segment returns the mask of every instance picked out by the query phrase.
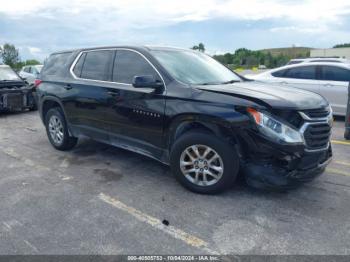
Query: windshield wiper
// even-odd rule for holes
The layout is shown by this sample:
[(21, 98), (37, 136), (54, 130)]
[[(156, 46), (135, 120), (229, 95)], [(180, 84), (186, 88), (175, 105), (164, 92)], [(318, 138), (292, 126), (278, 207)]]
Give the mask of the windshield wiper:
[(222, 83), (219, 82), (206, 82), (197, 84), (198, 85), (218, 85)]
[(218, 85), (227, 84), (231, 84), (237, 82), (241, 82), (238, 80), (228, 80), (230, 81), (218, 82), (207, 82), (196, 84), (199, 85)]
[(238, 82), (241, 82), (238, 80), (230, 80), (228, 81), (223, 82), (220, 84), (230, 84)]
[(1, 79), (0, 82), (20, 82), (23, 80), (13, 80)]

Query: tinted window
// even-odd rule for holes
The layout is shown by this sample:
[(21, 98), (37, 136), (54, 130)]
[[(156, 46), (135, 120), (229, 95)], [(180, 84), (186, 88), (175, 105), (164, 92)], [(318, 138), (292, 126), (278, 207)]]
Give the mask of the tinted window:
[(111, 64), (114, 54), (114, 51), (108, 50), (102, 50), (100, 51), (91, 51), (86, 54), (85, 61), (83, 65), (81, 74), (81, 78), (89, 79), (106, 81), (110, 80), (110, 76)]
[(341, 81), (350, 81), (350, 70), (343, 69), (343, 68), (327, 66), (323, 66), (322, 69), (322, 80)]
[(285, 68), (284, 70), (280, 70), (272, 73), (270, 74), (273, 75), (275, 77), (283, 77), (283, 76), (287, 70)]
[(77, 77), (81, 77), (81, 73), (84, 62), (85, 61), (86, 53), (83, 53), (80, 57), (73, 70), (74, 73)]
[(316, 67), (314, 66), (303, 66), (305, 67), (300, 67), (288, 69), (286, 73), (285, 73), (283, 77), (287, 78), (304, 79), (316, 79)]
[(132, 51), (122, 50), (118, 50), (116, 56), (114, 64), (113, 77), (113, 81), (123, 83), (131, 84), (134, 77), (135, 76), (150, 75), (154, 75), (155, 79), (160, 80), (158, 75), (151, 65), (139, 54)]
[(65, 52), (67, 53), (63, 53), (55, 54), (51, 55), (46, 62), (42, 70), (42, 74), (41, 75), (42, 77), (46, 75), (65, 76), (69, 69), (69, 65), (70, 59), (72, 55), (72, 52)]

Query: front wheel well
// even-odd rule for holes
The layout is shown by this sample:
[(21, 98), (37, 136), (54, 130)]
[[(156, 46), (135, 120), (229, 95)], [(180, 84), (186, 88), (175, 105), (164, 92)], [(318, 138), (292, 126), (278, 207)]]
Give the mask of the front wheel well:
[(197, 131), (214, 135), (215, 136), (225, 139), (232, 144), (236, 144), (238, 142), (237, 141), (232, 131), (228, 127), (224, 127), (213, 123), (206, 123), (194, 121), (195, 122), (184, 122), (178, 125), (176, 129), (172, 134), (170, 137), (169, 142), (169, 146), (170, 150), (171, 148), (177, 139), (178, 139), (183, 135), (188, 132)]

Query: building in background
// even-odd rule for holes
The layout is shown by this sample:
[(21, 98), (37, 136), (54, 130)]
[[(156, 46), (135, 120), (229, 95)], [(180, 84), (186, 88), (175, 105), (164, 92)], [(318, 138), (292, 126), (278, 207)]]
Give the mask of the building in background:
[(311, 49), (310, 52), (310, 57), (336, 57), (350, 59), (350, 47), (345, 47), (347, 48), (338, 48), (320, 49)]

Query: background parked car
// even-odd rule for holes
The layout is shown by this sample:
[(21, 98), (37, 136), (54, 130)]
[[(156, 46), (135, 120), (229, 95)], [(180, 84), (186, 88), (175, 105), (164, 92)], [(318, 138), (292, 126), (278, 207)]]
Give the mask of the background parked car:
[(27, 81), (30, 85), (34, 85), (35, 78), (36, 79), (37, 79), (41, 70), (43, 66), (44, 65), (32, 65), (30, 66), (24, 66), (19, 73), (20, 76)]
[(10, 66), (4, 65), (0, 65), (0, 111), (6, 111), (23, 110), (27, 109), (34, 110), (37, 108), (34, 100), (33, 93), (33, 88), (32, 88), (20, 78), (18, 74), (13, 71)]
[(252, 75), (246, 75), (247, 78), (261, 81), (281, 84), (287, 86), (295, 87), (315, 92), (325, 97), (330, 103), (333, 109), (333, 114), (343, 116), (346, 114), (348, 85), (350, 81), (350, 64), (329, 62), (314, 62), (310, 63), (303, 63), (285, 66), (278, 68), (266, 71), (260, 74)]
[(342, 63), (346, 63), (350, 64), (350, 60), (342, 58), (326, 57), (319, 58), (315, 57), (316, 58), (304, 58), (292, 59), (285, 65), (289, 65), (303, 63), (323, 62), (329, 62)]

